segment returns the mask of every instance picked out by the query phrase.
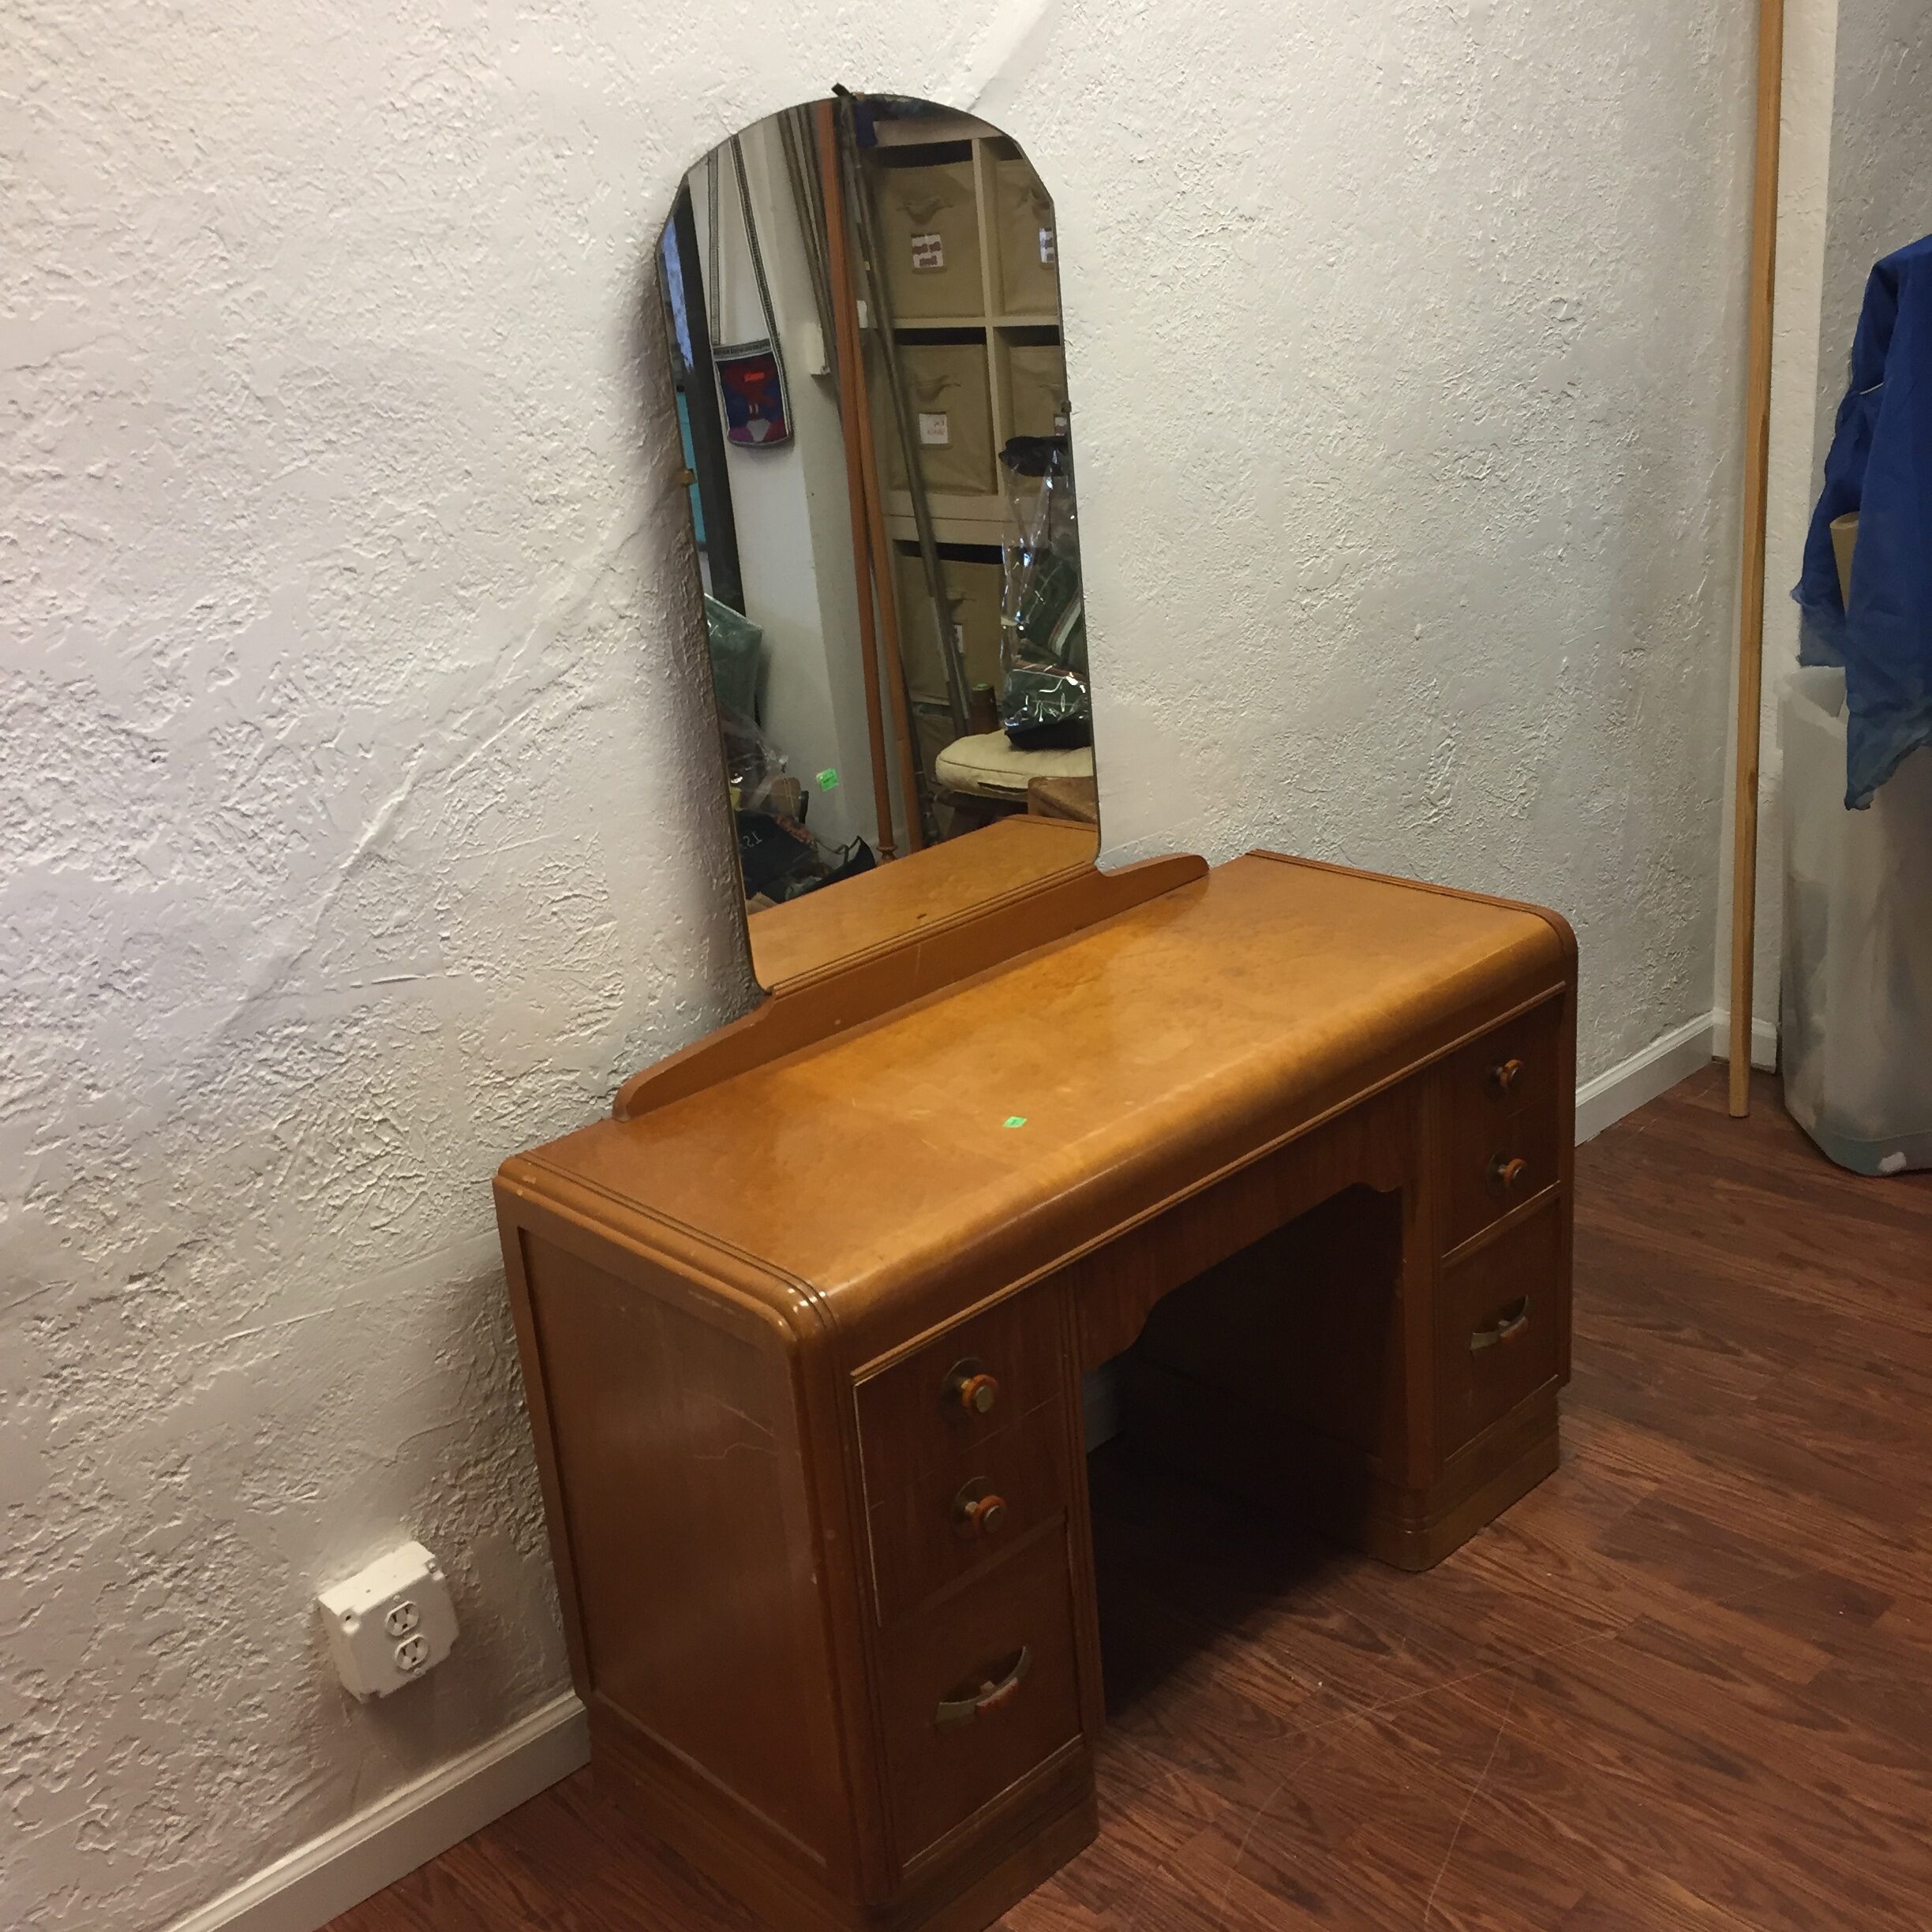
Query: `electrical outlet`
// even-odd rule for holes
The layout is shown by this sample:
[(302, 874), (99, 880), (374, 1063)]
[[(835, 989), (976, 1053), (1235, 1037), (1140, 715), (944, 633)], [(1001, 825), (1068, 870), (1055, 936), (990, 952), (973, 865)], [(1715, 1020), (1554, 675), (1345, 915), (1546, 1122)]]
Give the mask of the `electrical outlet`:
[(436, 1558), (420, 1543), (404, 1543), (352, 1576), (322, 1592), (316, 1601), (328, 1633), (331, 1656), (346, 1688), (361, 1701), (385, 1696), (425, 1674), (448, 1653), (458, 1632), (447, 1581)]

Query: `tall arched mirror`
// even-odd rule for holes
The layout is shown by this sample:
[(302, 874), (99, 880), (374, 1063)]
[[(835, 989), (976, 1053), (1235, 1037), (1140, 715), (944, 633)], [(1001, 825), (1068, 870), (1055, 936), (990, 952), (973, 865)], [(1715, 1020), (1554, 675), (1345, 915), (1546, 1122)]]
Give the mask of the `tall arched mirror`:
[(918, 100), (847, 96), (777, 114), (721, 144), (687, 175), (658, 255), (713, 678), (758, 978), (768, 987), (829, 960), (832, 945), (861, 945), (877, 920), (953, 911), (1095, 858), (1099, 825), (1073, 456), (1061, 331), (1056, 224), (1051, 197), (1017, 143), (990, 125)]

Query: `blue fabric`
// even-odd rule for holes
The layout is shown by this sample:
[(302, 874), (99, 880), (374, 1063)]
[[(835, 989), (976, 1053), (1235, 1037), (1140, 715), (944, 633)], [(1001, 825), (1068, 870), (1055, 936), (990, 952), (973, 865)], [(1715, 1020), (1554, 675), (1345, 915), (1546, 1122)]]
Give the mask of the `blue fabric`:
[[(1910, 751), (1932, 741), (1932, 237), (1884, 257), (1872, 270), (1852, 349), (1850, 387), (1841, 404), (1794, 597), (1802, 607), (1800, 662), (1843, 666), (1847, 677), (1848, 807), (1862, 809)], [(1849, 610), (1841, 599), (1829, 525), (1837, 515), (1859, 513)]]

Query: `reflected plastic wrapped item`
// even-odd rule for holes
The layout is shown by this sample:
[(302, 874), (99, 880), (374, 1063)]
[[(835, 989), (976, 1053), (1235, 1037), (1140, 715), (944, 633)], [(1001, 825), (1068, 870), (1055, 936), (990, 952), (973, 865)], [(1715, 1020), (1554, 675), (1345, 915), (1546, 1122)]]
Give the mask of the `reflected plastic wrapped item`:
[(1091, 714), (1075, 496), (1068, 439), (1056, 436), (1011, 438), (1002, 451), (1001, 462), (1008, 507), (1001, 634), (1002, 680), (998, 711), (1009, 739), (1019, 750), (1078, 747), (1091, 743)]
[(708, 594), (702, 599), (713, 685), (719, 704), (750, 718), (755, 715), (762, 634), (762, 627), (739, 612)]
[(733, 808), (738, 812), (765, 814), (802, 826), (805, 814), (805, 795), (800, 781), (787, 773), (785, 758), (750, 716), (720, 701), (719, 721)]

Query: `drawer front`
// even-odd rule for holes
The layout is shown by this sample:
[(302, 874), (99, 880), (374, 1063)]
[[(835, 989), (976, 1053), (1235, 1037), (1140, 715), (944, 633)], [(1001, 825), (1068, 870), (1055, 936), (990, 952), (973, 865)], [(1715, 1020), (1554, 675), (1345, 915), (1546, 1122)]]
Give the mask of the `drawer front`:
[(1497, 1028), (1451, 1058), (1443, 1073), (1448, 1189), (1443, 1245), (1450, 1250), (1557, 1181), (1559, 1148), (1557, 1128), (1560, 1002), (1552, 1001)]
[(1073, 1593), (1065, 1521), (934, 1612), (905, 1625), (885, 1645), (882, 1709), (890, 1806), (900, 1863), (906, 1865), (1079, 1736), (1080, 1729)]
[(905, 1358), (859, 1379), (855, 1391), (867, 1508), (902, 1492), (942, 1485), (992, 1438), (1041, 1406), (1064, 1400), (1067, 1379), (1060, 1301), (1056, 1288), (1043, 1283), (957, 1324)]
[(1561, 1271), (1563, 1197), (1554, 1194), (1525, 1220), (1443, 1269), (1436, 1329), (1436, 1382), (1442, 1452), (1445, 1458), (1507, 1414), (1518, 1403), (1556, 1376), (1561, 1357), (1561, 1330), (1565, 1315)]
[(877, 1608), (882, 1623), (913, 1609), (945, 1587), (1001, 1558), (1040, 1525), (1065, 1511), (1069, 1497), (1065, 1410), (1051, 1401), (980, 1440), (963, 1441), (950, 1467), (922, 1472), (919, 1480), (871, 1504), (869, 1524)]

